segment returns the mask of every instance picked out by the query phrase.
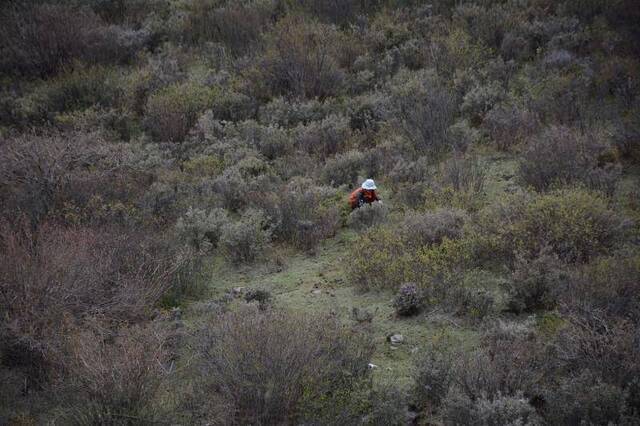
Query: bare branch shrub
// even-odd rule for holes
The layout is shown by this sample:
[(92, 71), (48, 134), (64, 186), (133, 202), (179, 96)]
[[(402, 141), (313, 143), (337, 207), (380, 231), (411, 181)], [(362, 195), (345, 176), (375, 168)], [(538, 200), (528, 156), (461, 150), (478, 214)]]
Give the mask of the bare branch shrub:
[(343, 77), (343, 73), (339, 68), (335, 59), (337, 46), (337, 35), (334, 27), (307, 20), (301, 17), (288, 16), (277, 23), (273, 31), (268, 37), (268, 45), (264, 60), (264, 67), (266, 82), (273, 94), (287, 94), (302, 97), (318, 97), (322, 98), (333, 95), (339, 92)]
[(520, 162), (519, 174), (522, 181), (539, 191), (547, 189), (555, 184), (568, 184), (576, 182), (581, 182), (595, 189), (599, 189), (609, 194), (613, 193), (619, 172), (615, 167), (604, 168), (599, 166), (598, 156), (605, 149), (589, 135), (581, 135), (577, 131), (564, 127), (551, 127), (534, 137), (522, 155)]
[(229, 422), (244, 424), (249, 423), (267, 424), (295, 422), (299, 407), (303, 400), (319, 398), (349, 387), (352, 379), (364, 375), (372, 348), (364, 337), (351, 333), (332, 320), (269, 310), (246, 309), (222, 315), (214, 324), (204, 324), (199, 334), (200, 372), (203, 384), (214, 397), (222, 398), (231, 409), (227, 413)]
[(411, 142), (414, 149), (420, 153), (437, 153), (447, 149), (447, 129), (453, 124), (455, 116), (455, 101), (452, 93), (442, 85), (434, 74), (422, 71), (414, 74), (401, 72), (394, 78), (390, 87), (392, 103), (397, 115), (399, 128), (403, 130), (405, 137)]
[(157, 422), (162, 418), (162, 409), (154, 403), (164, 379), (170, 372), (168, 342), (168, 332), (159, 327), (151, 325), (117, 329), (114, 333), (105, 333), (98, 325), (97, 330), (78, 332), (68, 338), (68, 349), (69, 353), (65, 359), (65, 379), (60, 388), (61, 393), (57, 397), (62, 403), (66, 420), (75, 424), (149, 424)]
[(0, 252), (4, 260), (0, 268), (0, 306), (4, 313), (0, 329), (6, 338), (4, 344), (10, 347), (21, 348), (27, 359), (40, 359), (45, 366), (33, 365), (33, 369), (44, 368), (45, 372), (54, 372), (59, 363), (66, 330), (87, 316), (100, 316), (107, 322), (138, 321), (148, 316), (150, 307), (157, 303), (172, 283), (173, 273), (183, 260), (159, 243), (141, 233), (124, 232), (120, 230), (65, 229), (53, 224), (43, 224), (34, 232), (27, 224), (11, 225), (5, 222), (0, 229)]

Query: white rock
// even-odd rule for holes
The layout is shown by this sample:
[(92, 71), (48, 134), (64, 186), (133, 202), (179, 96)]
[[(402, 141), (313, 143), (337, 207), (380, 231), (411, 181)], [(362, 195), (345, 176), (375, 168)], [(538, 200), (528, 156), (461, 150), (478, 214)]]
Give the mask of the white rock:
[(369, 363), (368, 366), (369, 369), (373, 369), (378, 368), (378, 366), (372, 363)]

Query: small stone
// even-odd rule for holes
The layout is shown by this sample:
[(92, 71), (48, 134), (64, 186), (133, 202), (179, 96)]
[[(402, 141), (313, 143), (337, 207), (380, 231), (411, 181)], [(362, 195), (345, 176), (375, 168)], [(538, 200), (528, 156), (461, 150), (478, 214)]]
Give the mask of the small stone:
[(404, 341), (404, 336), (401, 334), (395, 334), (388, 336), (388, 340), (391, 344), (392, 345), (398, 345), (403, 343)]
[(312, 294), (317, 295), (318, 295), (322, 294), (322, 290), (314, 290), (313, 289)]
[(369, 363), (368, 365), (368, 369), (373, 369), (378, 368), (378, 366), (372, 363)]

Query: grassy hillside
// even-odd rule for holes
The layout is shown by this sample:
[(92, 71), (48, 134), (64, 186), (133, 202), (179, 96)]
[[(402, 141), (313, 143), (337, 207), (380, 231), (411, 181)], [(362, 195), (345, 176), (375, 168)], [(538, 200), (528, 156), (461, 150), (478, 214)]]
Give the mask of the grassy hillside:
[[(636, 424), (640, 421), (640, 87), (640, 8), (633, 0), (496, 0), (423, 2), (407, 0), (90, 0), (11, 0), (0, 4), (0, 404), (0, 424), (166, 424), (445, 425)], [(375, 179), (382, 201), (351, 211), (348, 194), (369, 178)]]

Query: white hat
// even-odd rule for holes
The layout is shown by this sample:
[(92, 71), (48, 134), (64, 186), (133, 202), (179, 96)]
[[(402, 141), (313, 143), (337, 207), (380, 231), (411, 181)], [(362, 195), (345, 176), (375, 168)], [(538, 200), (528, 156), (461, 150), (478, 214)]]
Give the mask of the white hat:
[(364, 181), (361, 187), (366, 190), (375, 190), (376, 188), (375, 181), (374, 183), (373, 179), (368, 179)]

